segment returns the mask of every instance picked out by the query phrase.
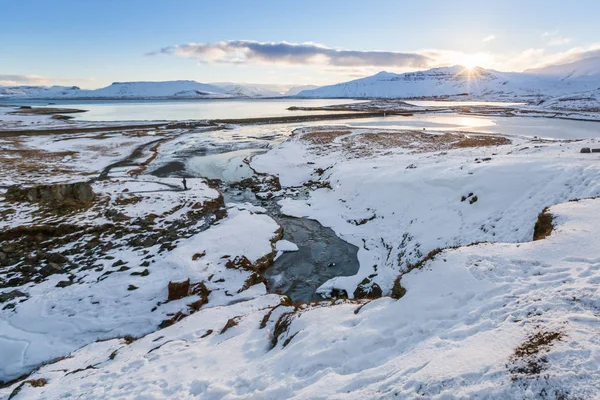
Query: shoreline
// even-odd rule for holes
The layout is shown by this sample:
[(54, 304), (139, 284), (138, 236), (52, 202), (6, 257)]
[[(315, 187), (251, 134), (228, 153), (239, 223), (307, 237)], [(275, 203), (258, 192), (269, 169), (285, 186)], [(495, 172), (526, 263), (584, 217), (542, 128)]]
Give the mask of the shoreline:
[(250, 118), (236, 119), (215, 119), (196, 121), (170, 121), (150, 122), (143, 124), (133, 124), (129, 125), (67, 128), (33, 129), (0, 130), (0, 137), (23, 135), (37, 135), (77, 133), (96, 132), (137, 129), (146, 129), (159, 128), (163, 127), (167, 129), (182, 128), (190, 128), (212, 126), (220, 124), (234, 124), (238, 125), (261, 124), (269, 124), (303, 122), (326, 120), (381, 117), (387, 115), (396, 115), (411, 116), (413, 113), (377, 112), (369, 112), (367, 113), (356, 111), (340, 114), (307, 115), (291, 116)]

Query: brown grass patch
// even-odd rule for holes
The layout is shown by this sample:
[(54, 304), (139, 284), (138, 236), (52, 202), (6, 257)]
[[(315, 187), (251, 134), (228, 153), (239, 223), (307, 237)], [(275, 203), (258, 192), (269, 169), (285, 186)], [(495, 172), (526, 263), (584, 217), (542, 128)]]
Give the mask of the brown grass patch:
[(548, 358), (542, 354), (548, 352), (550, 348), (556, 341), (560, 341), (564, 336), (561, 332), (540, 331), (527, 339), (526, 341), (516, 348), (513, 354), (510, 358), (509, 370), (512, 376), (513, 381), (524, 378), (538, 375), (547, 368)]
[(406, 132), (390, 132), (368, 133), (352, 136), (342, 139), (347, 149), (351, 151), (362, 153), (366, 155), (372, 154), (375, 151), (387, 150), (391, 148), (401, 148), (413, 150), (416, 153), (441, 151), (462, 148), (496, 146), (510, 144), (510, 140), (502, 136), (486, 135), (471, 135), (463, 133), (455, 133), (433, 134), (416, 131), (410, 131)]
[(305, 134), (301, 136), (301, 140), (306, 141), (314, 145), (324, 145), (331, 144), (336, 138), (347, 135), (353, 133), (347, 130), (341, 131), (320, 131), (316, 130)]
[(548, 212), (547, 206), (538, 216), (534, 229), (533, 240), (535, 241), (539, 240), (544, 239), (550, 235), (553, 230), (553, 215)]
[[(432, 133), (421, 131), (392, 131), (373, 132), (364, 129), (342, 130), (337, 130), (329, 128), (316, 128), (304, 134), (299, 138), (315, 146), (321, 146), (325, 149), (335, 146), (356, 156), (370, 156), (394, 148), (404, 148), (416, 153), (441, 151), (455, 149), (506, 145), (512, 143), (509, 139), (503, 136), (457, 132), (449, 133)], [(339, 142), (335, 141), (340, 138)]]

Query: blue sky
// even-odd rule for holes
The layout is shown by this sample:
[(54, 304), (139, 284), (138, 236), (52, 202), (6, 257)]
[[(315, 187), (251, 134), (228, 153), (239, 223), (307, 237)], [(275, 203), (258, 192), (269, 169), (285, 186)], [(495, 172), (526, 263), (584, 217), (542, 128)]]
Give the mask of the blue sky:
[(74, 84), (90, 88), (104, 86), (114, 81), (191, 79), (203, 82), (220, 82), (269, 83), (286, 85), (301, 84), (328, 84), (364, 76), (382, 70), (398, 72), (452, 64), (477, 64), (483, 67), (517, 71), (550, 63), (574, 60), (600, 48), (600, 31), (597, 24), (600, 7), (599, 1), (556, 1), (514, 0), (492, 1), (431, 0), (409, 1), (304, 1), (78, 0), (43, 0), (16, 1), (0, 0), (0, 84)]

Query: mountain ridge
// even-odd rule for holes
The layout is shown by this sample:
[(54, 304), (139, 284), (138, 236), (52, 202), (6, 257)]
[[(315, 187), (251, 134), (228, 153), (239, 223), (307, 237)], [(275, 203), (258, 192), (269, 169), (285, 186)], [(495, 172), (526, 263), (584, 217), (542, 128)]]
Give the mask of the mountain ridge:
[[(587, 75), (575, 76), (571, 74), (572, 78), (567, 80), (561, 75), (525, 72), (504, 72), (478, 67), (469, 69), (459, 65), (449, 67), (439, 67), (426, 70), (397, 74), (383, 71), (371, 76), (337, 84), (300, 92), (297, 97), (308, 98), (404, 98), (450, 96), (467, 96), (478, 99), (518, 99), (555, 97), (592, 90), (600, 87), (600, 75)], [(580, 64), (572, 66), (576, 71)], [(598, 63), (600, 71), (600, 57)]]

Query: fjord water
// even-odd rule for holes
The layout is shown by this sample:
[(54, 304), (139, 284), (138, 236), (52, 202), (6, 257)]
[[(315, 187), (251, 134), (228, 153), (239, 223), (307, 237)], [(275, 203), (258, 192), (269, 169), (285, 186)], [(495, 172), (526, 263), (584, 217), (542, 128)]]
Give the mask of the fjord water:
[(465, 107), (474, 106), (505, 107), (527, 104), (522, 102), (505, 102), (483, 101), (456, 101), (434, 100), (407, 100), (406, 103), (418, 106), (427, 107), (446, 107), (465, 106)]
[[(0, 100), (0, 104), (35, 106), (47, 106), (75, 108), (89, 111), (79, 114), (73, 114), (76, 120), (87, 121), (130, 121), (153, 120), (189, 120), (254, 118), (288, 116), (298, 115), (299, 111), (290, 111), (286, 109), (291, 106), (306, 107), (319, 107), (323, 106), (355, 103), (361, 101), (348, 99), (217, 99), (181, 100), (36, 100), (15, 100)], [(331, 114), (333, 111), (311, 111), (310, 114)]]

